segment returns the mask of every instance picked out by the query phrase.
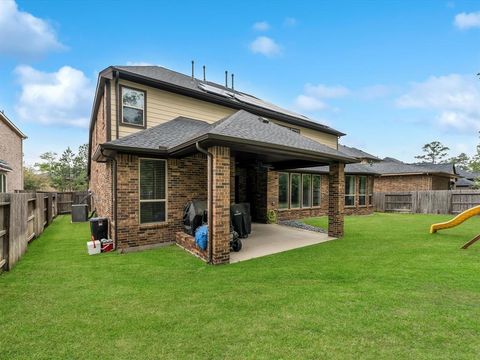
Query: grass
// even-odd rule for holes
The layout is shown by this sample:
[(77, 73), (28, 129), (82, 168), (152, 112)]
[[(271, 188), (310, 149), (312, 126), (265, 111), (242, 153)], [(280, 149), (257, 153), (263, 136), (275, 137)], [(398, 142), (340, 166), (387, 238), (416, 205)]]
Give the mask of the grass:
[[(343, 239), (232, 265), (213, 267), (207, 265), (175, 246), (145, 252), (122, 255), (113, 253), (89, 257), (86, 253), (87, 225), (71, 224), (68, 217), (60, 217), (30, 246), (26, 255), (11, 272), (0, 275), (0, 358), (47, 359), (128, 359), (147, 358), (170, 359), (292, 359), (344, 358), (391, 359), (474, 359), (480, 352), (480, 242), (467, 250), (459, 250), (460, 246), (480, 231), (480, 219), (475, 218), (457, 228), (432, 235), (428, 235), (429, 224), (450, 218), (449, 216), (376, 214), (372, 216), (346, 218), (346, 235)], [(306, 219), (309, 224), (326, 225), (326, 218)]]

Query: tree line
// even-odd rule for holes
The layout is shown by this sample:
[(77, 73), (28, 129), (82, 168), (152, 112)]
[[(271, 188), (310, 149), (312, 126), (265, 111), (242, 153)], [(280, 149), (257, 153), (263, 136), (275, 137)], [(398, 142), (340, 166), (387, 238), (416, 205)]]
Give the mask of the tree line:
[(436, 164), (449, 163), (454, 163), (457, 167), (467, 171), (480, 172), (480, 144), (476, 146), (476, 152), (472, 156), (468, 156), (464, 151), (456, 156), (449, 157), (449, 152), (450, 148), (438, 141), (433, 141), (433, 142), (426, 144), (422, 147), (422, 154), (414, 157), (424, 163)]
[(87, 165), (88, 163), (88, 144), (79, 146), (77, 153), (74, 153), (69, 146), (60, 156), (54, 152), (46, 152), (40, 156), (40, 161), (33, 166), (24, 166), (24, 190), (39, 191), (39, 190), (48, 191), (83, 191), (88, 189)]

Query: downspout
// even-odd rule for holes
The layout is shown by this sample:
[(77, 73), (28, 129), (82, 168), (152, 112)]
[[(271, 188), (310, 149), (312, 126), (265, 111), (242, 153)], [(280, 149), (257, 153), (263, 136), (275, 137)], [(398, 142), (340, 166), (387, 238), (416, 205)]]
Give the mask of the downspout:
[(115, 104), (116, 110), (116, 131), (115, 138), (118, 139), (119, 137), (119, 130), (120, 110), (121, 109), (120, 104), (119, 83), (119, 72), (115, 70), (114, 74), (115, 84), (115, 95), (116, 99)]
[(101, 154), (106, 158), (111, 160), (113, 164), (113, 175), (112, 173), (113, 179), (112, 178), (113, 186), (113, 191), (112, 197), (113, 195), (114, 209), (113, 208), (114, 213), (113, 215), (114, 221), (114, 227), (115, 245), (115, 249), (117, 249), (118, 233), (117, 228), (118, 230), (117, 216), (118, 212), (117, 211), (117, 163), (116, 158), (106, 155), (103, 153), (103, 149), (100, 149)]
[(208, 263), (211, 264), (213, 263), (213, 154), (208, 151), (200, 146), (199, 142), (196, 142), (196, 149), (200, 152), (206, 155), (208, 160), (208, 193), (207, 198), (208, 206), (207, 204), (208, 218), (208, 232), (209, 236), (208, 247)]

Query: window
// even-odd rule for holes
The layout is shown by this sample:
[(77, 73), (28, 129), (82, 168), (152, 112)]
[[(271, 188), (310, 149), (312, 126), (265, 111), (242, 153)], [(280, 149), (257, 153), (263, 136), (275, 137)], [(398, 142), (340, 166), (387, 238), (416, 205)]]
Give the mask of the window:
[(278, 201), (280, 210), (281, 209), (285, 209), (289, 207), (289, 203), (288, 199), (289, 197), (288, 193), (289, 185), (289, 174), (287, 173), (279, 173), (279, 197)]
[(125, 87), (121, 87), (122, 99), (122, 123), (130, 125), (145, 127), (145, 92), (140, 90), (133, 89)]
[(355, 206), (355, 178), (356, 177), (347, 175), (346, 177), (345, 175), (345, 206)]
[(368, 183), (368, 190), (369, 204), (370, 206), (373, 205), (373, 194), (374, 182), (374, 178), (372, 177), (370, 177)]
[(311, 194), (312, 196), (311, 187), (311, 175), (307, 174), (303, 174), (302, 177), (303, 188), (302, 189), (302, 207), (311, 207)]
[(312, 206), (320, 206), (321, 202), (321, 176), (319, 175), (312, 175)]
[(299, 174), (291, 174), (291, 181), (290, 200), (290, 204), (291, 208), (299, 208), (300, 206), (301, 192), (301, 175)]
[(153, 223), (166, 221), (166, 160), (148, 159), (141, 159), (139, 167), (140, 177), (140, 223)]
[(1, 175), (0, 173), (0, 193), (6, 193), (6, 174), (2, 173)]
[(366, 176), (359, 176), (359, 206), (366, 206), (366, 196), (367, 180)]

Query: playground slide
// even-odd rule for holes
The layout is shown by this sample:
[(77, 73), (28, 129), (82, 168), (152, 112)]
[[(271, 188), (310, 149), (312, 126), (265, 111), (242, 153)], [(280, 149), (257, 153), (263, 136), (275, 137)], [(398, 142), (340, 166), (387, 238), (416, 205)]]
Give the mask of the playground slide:
[(451, 220), (450, 221), (434, 224), (431, 225), (430, 229), (430, 233), (434, 233), (440, 230), (451, 228), (461, 224), (465, 221), (472, 217), (476, 215), (480, 215), (480, 205), (469, 209), (461, 213)]

